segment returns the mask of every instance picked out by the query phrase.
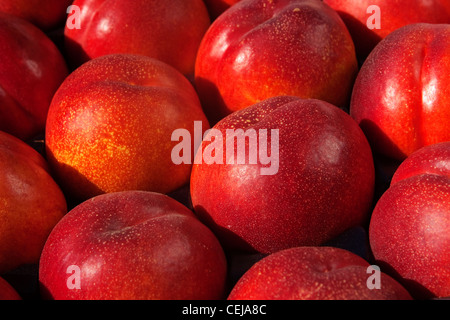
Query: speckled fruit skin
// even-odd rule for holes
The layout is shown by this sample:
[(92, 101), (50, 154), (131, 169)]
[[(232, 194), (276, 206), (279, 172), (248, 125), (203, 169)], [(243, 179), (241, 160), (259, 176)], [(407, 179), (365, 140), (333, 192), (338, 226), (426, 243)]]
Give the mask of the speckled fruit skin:
[(367, 281), (370, 275), (366, 270), (370, 265), (366, 260), (346, 250), (332, 247), (297, 247), (280, 251), (264, 258), (251, 267), (241, 278), (231, 291), (228, 300), (411, 300), (410, 294), (396, 281), (386, 274), (381, 273), (381, 289), (371, 289), (367, 288)]
[(370, 244), (375, 258), (380, 265), (386, 266), (386, 270), (398, 279), (418, 299), (450, 296), (450, 272), (449, 268), (450, 260), (450, 204), (448, 200), (450, 195), (450, 143), (441, 143), (419, 149), (401, 164), (394, 175), (391, 186), (383, 195), (376, 205), (371, 218), (369, 230)]
[[(450, 13), (446, 13), (446, 6), (450, 8), (450, 4), (446, 4), (447, 0), (409, 0), (407, 4), (402, 0), (322, 0), (328, 5), (338, 12), (351, 34), (355, 44), (357, 55), (362, 62), (365, 59), (379, 42), (392, 32), (404, 26), (415, 23), (450, 23)], [(374, 12), (367, 13), (367, 9), (372, 5), (377, 5), (380, 9), (380, 17), (381, 29), (368, 29), (367, 22)]]
[[(279, 169), (275, 175), (262, 175), (260, 169), (268, 165), (248, 163), (244, 164), (196, 164), (203, 153), (197, 152), (191, 175), (191, 200), (196, 213), (216, 234), (227, 249), (269, 253), (300, 245), (318, 245), (333, 238), (347, 229), (365, 222), (371, 205), (374, 187), (374, 166), (370, 147), (361, 130), (351, 117), (340, 109), (326, 102), (312, 99), (285, 96), (271, 98), (228, 116), (213, 127), (226, 134), (226, 130), (240, 128), (246, 131), (252, 127), (258, 133), (260, 129), (268, 129), (268, 150), (271, 150), (271, 129), (279, 129)], [(202, 151), (208, 146), (210, 137), (206, 137), (202, 143)]]
[(65, 61), (55, 45), (41, 30), (26, 21), (0, 12), (0, 43), (4, 44), (0, 48), (0, 130), (11, 134), (23, 140), (30, 139), (44, 131), (47, 112), (53, 95), (68, 73)]
[(204, 0), (205, 3), (208, 9), (208, 11), (212, 20), (214, 20), (221, 14), (226, 10), (241, 0)]
[(171, 142), (172, 131), (183, 127), (190, 131), (193, 137), (194, 121), (202, 121), (204, 131), (209, 126), (196, 93), (190, 82), (179, 71), (164, 63), (146, 56), (118, 54), (105, 56), (91, 60), (71, 74), (64, 82), (55, 95), (49, 111), (46, 132), (46, 152), (49, 163), (56, 177), (68, 196), (76, 200), (85, 200), (90, 197), (104, 193), (128, 190), (141, 190), (165, 193), (175, 190), (188, 182), (191, 168), (190, 164), (175, 165), (171, 158), (171, 150), (178, 142)]
[(402, 162), (395, 172), (391, 181), (391, 185), (410, 177), (425, 174), (443, 175), (450, 179), (450, 141), (438, 143), (421, 148), (410, 155), (407, 159)]
[(47, 164), (40, 154), (22, 141), (10, 135), (0, 131), (0, 275), (22, 265), (37, 263), (46, 239), (52, 229), (67, 211), (66, 201), (59, 187), (49, 174)]
[[(140, 191), (129, 191), (98, 196), (86, 201), (70, 211), (53, 230), (44, 248), (39, 267), (39, 277), (44, 299), (69, 300), (154, 300), (203, 299), (210, 300), (223, 298), (227, 266), (224, 253), (218, 241), (211, 231), (198, 220), (191, 211), (176, 201), (162, 194)], [(80, 267), (80, 289), (68, 289), (67, 282), (69, 275), (66, 271), (71, 264)]]
[(357, 63), (353, 41), (344, 24), (336, 12), (319, 1), (311, 0), (251, 0), (238, 2), (215, 20), (205, 35), (200, 46), (197, 58), (195, 74), (195, 83), (208, 119), (213, 124), (232, 112), (239, 110), (271, 97), (283, 95), (292, 95), (304, 98), (314, 98), (324, 100), (343, 108), (348, 106), (352, 87), (357, 71)]
[(22, 300), (22, 299), (18, 293), (7, 281), (0, 277), (0, 301), (13, 300)]
[(415, 24), (400, 28), (389, 35), (374, 49), (362, 67), (355, 83), (350, 110), (351, 116), (360, 124), (375, 152), (402, 161), (413, 152), (424, 146), (450, 140), (450, 131), (448, 127), (450, 120), (450, 110), (448, 106), (450, 102), (450, 46), (447, 45), (450, 40), (450, 25)]
[(75, 0), (73, 4), (81, 7), (81, 29), (65, 29), (67, 53), (72, 65), (76, 66), (93, 58), (109, 54), (120, 53), (143, 54), (170, 64), (185, 75), (193, 75), (195, 60), (199, 44), (204, 34), (210, 25), (210, 20), (207, 9), (202, 0), (132, 0)]
[(74, 0), (48, 0), (44, 1), (40, 0), (0, 0), (0, 12), (8, 13), (26, 20), (32, 23), (43, 31), (48, 31), (63, 25), (66, 17), (66, 11), (68, 7)]

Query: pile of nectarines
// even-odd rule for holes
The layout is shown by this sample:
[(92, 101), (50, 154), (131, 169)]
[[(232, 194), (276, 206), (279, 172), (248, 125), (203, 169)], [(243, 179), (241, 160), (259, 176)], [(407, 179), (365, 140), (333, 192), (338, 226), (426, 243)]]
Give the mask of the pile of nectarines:
[(0, 300), (322, 300), (426, 300), (450, 298), (450, 0), (157, 0), (0, 0)]

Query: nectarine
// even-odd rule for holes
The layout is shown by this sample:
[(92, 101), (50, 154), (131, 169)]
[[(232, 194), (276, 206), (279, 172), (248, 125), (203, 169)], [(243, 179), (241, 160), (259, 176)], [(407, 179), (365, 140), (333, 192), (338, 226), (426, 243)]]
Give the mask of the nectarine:
[(26, 20), (32, 23), (43, 31), (49, 31), (58, 27), (63, 27), (65, 21), (67, 9), (74, 0), (44, 0), (46, 1), (38, 0), (0, 0), (0, 12), (2, 12), (10, 14)]
[(371, 53), (361, 68), (354, 86), (350, 109), (350, 114), (358, 122), (365, 133), (375, 152), (396, 160), (402, 161), (413, 152), (425, 146), (450, 140), (450, 131), (448, 127), (450, 120), (450, 61), (450, 24), (413, 24), (398, 29), (386, 37)]
[(154, 0), (114, 0), (76, 0), (72, 3), (81, 9), (80, 22), (80, 29), (66, 27), (65, 34), (67, 53), (72, 66), (77, 66), (91, 59), (105, 55), (121, 53), (130, 54), (142, 54), (160, 60), (173, 66), (182, 73), (189, 76), (193, 75), (195, 60), (200, 42), (204, 34), (210, 25), (210, 20), (207, 9), (202, 0), (166, 0), (162, 1)]
[[(230, 249), (268, 253), (295, 246), (306, 245), (318, 245), (335, 237), (347, 229), (364, 223), (368, 217), (372, 201), (374, 186), (374, 165), (370, 147), (363, 133), (354, 120), (342, 110), (324, 101), (288, 96), (271, 98), (227, 116), (212, 128), (205, 137), (196, 155), (192, 170), (190, 187), (193, 206), (196, 213), (218, 236), (224, 246)], [(218, 139), (220, 132), (224, 136), (223, 140)], [(233, 130), (236, 136), (226, 134)]]
[(143, 190), (165, 193), (173, 191), (185, 185), (189, 180), (191, 164), (176, 165), (171, 159), (171, 152), (174, 145), (171, 141), (172, 131), (183, 128), (193, 133), (194, 121), (201, 121), (205, 131), (209, 126), (196, 93), (190, 82), (176, 69), (160, 61), (141, 55), (116, 54), (100, 57), (87, 62), (68, 77), (55, 94), (49, 111), (46, 129), (46, 152), (52, 171), (68, 196), (78, 202), (103, 193), (130, 190)]
[(379, 274), (379, 288), (372, 287), (370, 276), (374, 274), (369, 263), (362, 258), (346, 250), (332, 247), (296, 247), (272, 254), (255, 263), (240, 279), (230, 293), (228, 300), (411, 300), (410, 293), (395, 280), (386, 274), (378, 270)]
[(328, 5), (338, 12), (345, 23), (355, 43), (356, 51), (360, 61), (363, 62), (379, 42), (392, 32), (406, 25), (417, 23), (450, 23), (450, 12), (446, 12), (446, 7), (450, 9), (450, 3), (446, 0), (409, 0), (406, 2), (402, 0), (322, 0)]
[(51, 230), (67, 211), (66, 201), (59, 187), (55, 182), (49, 172), (47, 164), (43, 157), (35, 150), (17, 138), (0, 131), (0, 273), (4, 273), (25, 264), (33, 264), (38, 262), (44, 244)]
[(23, 140), (27, 140), (44, 132), (46, 118), (52, 97), (68, 73), (67, 67), (62, 55), (53, 42), (40, 30), (29, 22), (5, 13), (0, 13), (0, 57), (0, 114), (0, 130), (7, 132)]
[(225, 256), (220, 244), (212, 232), (197, 219), (192, 212), (176, 201), (162, 194), (140, 191), (127, 191), (97, 196), (90, 199), (71, 210), (55, 227), (47, 240), (39, 263), (39, 279), (44, 299), (62, 300), (157, 300), (200, 299), (211, 300), (224, 298), (227, 265)]
[(399, 167), (394, 176), (391, 187), (386, 191), (377, 203), (371, 217), (369, 232), (370, 242), (374, 257), (385, 270), (400, 281), (411, 293), (415, 297), (420, 299), (450, 296), (450, 201), (450, 142), (433, 145), (420, 149), (407, 158)]
[(273, 0), (246, 0), (235, 4), (215, 20), (205, 35), (200, 46), (196, 62), (195, 83), (206, 114), (212, 125), (227, 115), (270, 97), (288, 95), (325, 100), (342, 108), (347, 108), (357, 68), (354, 44), (346, 27), (336, 12), (320, 1), (310, 0), (295, 0), (291, 1)]

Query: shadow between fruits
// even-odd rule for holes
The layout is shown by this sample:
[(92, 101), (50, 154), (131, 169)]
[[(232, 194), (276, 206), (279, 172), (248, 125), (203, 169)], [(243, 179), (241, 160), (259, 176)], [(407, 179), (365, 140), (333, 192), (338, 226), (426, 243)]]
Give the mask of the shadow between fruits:
[(219, 225), (214, 221), (203, 206), (199, 205), (194, 206), (194, 210), (195, 214), (201, 222), (205, 224), (208, 228), (212, 230), (222, 245), (224, 251), (229, 252), (256, 253), (257, 253), (256, 249), (252, 247), (249, 243), (239, 236), (230, 230)]
[[(361, 67), (370, 53), (374, 48), (382, 39), (382, 38), (373, 31), (368, 29), (367, 25), (358, 20), (348, 13), (337, 10), (338, 14), (345, 23), (353, 40), (355, 45), (355, 49), (359, 67)], [(369, 15), (366, 16), (369, 18)]]
[[(194, 83), (194, 87), (198, 94), (201, 102), (202, 108), (210, 124), (211, 128), (224, 118), (228, 112), (224, 109), (225, 103), (221, 96), (220, 91), (216, 85), (210, 81), (202, 77), (195, 77)], [(199, 88), (202, 88), (202, 93), (200, 94)], [(218, 97), (216, 99), (210, 97)], [(210, 108), (214, 105), (214, 109)]]
[(383, 131), (377, 124), (372, 121), (367, 119), (363, 119), (360, 123), (361, 128), (365, 134), (374, 152), (379, 153), (381, 149), (385, 155), (387, 154), (391, 155), (397, 159), (403, 159), (407, 156), (397, 146)]
[(193, 211), (193, 207), (190, 195), (190, 185), (189, 183), (171, 192), (167, 193), (167, 197), (168, 196), (179, 202), (185, 206), (189, 209)]
[[(89, 199), (84, 198), (80, 195), (73, 192), (73, 186), (78, 186), (78, 188), (83, 187), (82, 194), (91, 194), (91, 197), (105, 193), (101, 189), (91, 182), (83, 175), (79, 171), (68, 165), (60, 163), (56, 159), (51, 151), (46, 147), (46, 153), (48, 163), (58, 163), (58, 172), (54, 170), (53, 166), (50, 166), (50, 172), (52, 176), (55, 181), (60, 187), (66, 199), (68, 210), (69, 211), (84, 201)], [(71, 177), (69, 181), (64, 181), (64, 177)], [(70, 183), (71, 188), (67, 187)]]
[(385, 191), (389, 188), (391, 181), (393, 175), (402, 161), (385, 155), (380, 153), (378, 150), (383, 150), (389, 154), (394, 154), (400, 157), (407, 158), (393, 142), (375, 123), (370, 120), (365, 119), (361, 121), (360, 126), (366, 137), (371, 147), (374, 161), (375, 173), (375, 187), (372, 208), (372, 210)]
[(383, 261), (376, 261), (376, 264), (380, 267), (382, 271), (398, 281), (398, 282), (404, 286), (415, 300), (429, 300), (434, 298), (433, 293), (426, 288), (415, 280), (407, 279), (403, 278), (391, 265)]
[(82, 65), (85, 62), (91, 60), (91, 59), (86, 52), (79, 43), (76, 42), (69, 38), (65, 37), (63, 38), (64, 43), (60, 45), (62, 49), (61, 50), (66, 58), (66, 62), (70, 72), (72, 72)]
[(372, 261), (372, 255), (369, 242), (368, 235), (366, 229), (362, 226), (357, 226), (349, 229), (337, 236), (323, 244), (322, 246), (329, 246), (344, 249), (353, 253), (359, 256), (368, 261)]

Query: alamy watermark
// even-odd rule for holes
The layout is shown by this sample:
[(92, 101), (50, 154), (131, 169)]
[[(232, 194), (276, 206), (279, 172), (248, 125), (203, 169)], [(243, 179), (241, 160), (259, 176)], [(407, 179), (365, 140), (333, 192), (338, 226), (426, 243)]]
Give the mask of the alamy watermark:
[(69, 290), (80, 290), (81, 288), (81, 270), (79, 266), (75, 265), (71, 265), (66, 269), (66, 273), (69, 275), (66, 281), (66, 285)]
[[(70, 5), (67, 10), (68, 17), (66, 23), (66, 27), (69, 29), (81, 29), (81, 10), (79, 6), (75, 5)], [(372, 15), (367, 19), (366, 24), (367, 28), (371, 30), (376, 29), (381, 29), (381, 10), (379, 6), (375, 5), (371, 5), (367, 8), (366, 13)]]
[(379, 6), (375, 5), (371, 5), (367, 8), (366, 12), (367, 14), (371, 14), (371, 16), (367, 19), (366, 24), (367, 28), (371, 30), (376, 29), (381, 29), (381, 10)]
[(66, 26), (69, 29), (81, 29), (81, 10), (79, 6), (75, 5), (70, 5), (67, 9), (68, 19), (67, 17)]
[(371, 275), (367, 278), (366, 284), (367, 288), (371, 290), (376, 289), (381, 289), (381, 270), (379, 266), (375, 265), (371, 265), (367, 268), (366, 273)]
[[(261, 164), (260, 171), (260, 175), (273, 175), (277, 174), (279, 167), (279, 129), (270, 129), (270, 153), (269, 150), (269, 129), (259, 129), (258, 132), (252, 128), (246, 130), (240, 129), (226, 129), (224, 135), (222, 131), (215, 128), (209, 129), (202, 135), (202, 121), (194, 121), (194, 153), (197, 153), (194, 160), (194, 164)], [(179, 143), (172, 149), (171, 156), (173, 164), (192, 164), (193, 155), (192, 152), (192, 141), (191, 132), (186, 129), (177, 129), (172, 133), (171, 140)], [(202, 141), (206, 143), (204, 148), (201, 147)]]

